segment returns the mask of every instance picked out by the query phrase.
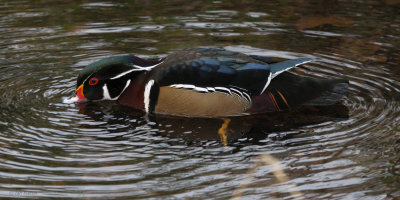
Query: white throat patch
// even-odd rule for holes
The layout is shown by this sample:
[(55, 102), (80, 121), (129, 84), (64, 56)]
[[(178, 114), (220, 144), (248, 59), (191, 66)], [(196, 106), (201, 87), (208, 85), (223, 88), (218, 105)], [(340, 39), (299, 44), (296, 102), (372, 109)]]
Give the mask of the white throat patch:
[(102, 86), (103, 92), (103, 99), (101, 100), (113, 100), (110, 95), (109, 92), (107, 85), (108, 84), (104, 84), (103, 88)]
[(130, 84), (131, 80), (129, 79), (128, 79), (123, 89), (119, 95), (114, 98), (111, 97), (109, 92), (107, 84), (104, 84), (103, 88), (102, 86), (103, 92), (103, 99), (101, 100), (117, 100), (120, 96)]

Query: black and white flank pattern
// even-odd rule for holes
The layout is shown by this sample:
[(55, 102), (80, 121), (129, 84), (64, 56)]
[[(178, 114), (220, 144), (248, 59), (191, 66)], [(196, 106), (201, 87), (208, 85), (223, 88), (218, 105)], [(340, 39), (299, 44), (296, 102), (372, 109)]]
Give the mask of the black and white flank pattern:
[(236, 95), (240, 97), (244, 98), (249, 102), (251, 102), (251, 98), (247, 91), (244, 89), (236, 87), (199, 87), (194, 85), (186, 84), (174, 84), (169, 86), (174, 88), (181, 89), (187, 89), (196, 91), (200, 93), (206, 93), (219, 92), (224, 93), (230, 95)]

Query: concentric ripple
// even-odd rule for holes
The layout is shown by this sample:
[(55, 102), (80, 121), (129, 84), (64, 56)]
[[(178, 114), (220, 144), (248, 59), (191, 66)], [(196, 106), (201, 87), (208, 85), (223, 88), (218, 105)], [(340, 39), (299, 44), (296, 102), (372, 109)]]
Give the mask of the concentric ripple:
[[(96, 2), (77, 4), (68, 2), (57, 4), (45, 1), (30, 3), (23, 1), (11, 1), (0, 7), (0, 197), (8, 198), (113, 199), (182, 199), (186, 198), (223, 199), (240, 196), (246, 199), (296, 198), (317, 199), (379, 199), (395, 197), (398, 184), (398, 149), (395, 145), (398, 138), (400, 115), (400, 78), (396, 60), (399, 55), (385, 37), (375, 37), (363, 32), (375, 18), (357, 22), (357, 33), (336, 24), (333, 18), (322, 18), (333, 22), (306, 30), (299, 29), (299, 22), (283, 16), (302, 11), (295, 9), (313, 9), (312, 4), (300, 8), (287, 5), (287, 11), (260, 10), (256, 7), (283, 7), (270, 3), (235, 6), (223, 1), (201, 4), (184, 4), (174, 1), (162, 7), (153, 2), (138, 7), (132, 3)], [(225, 119), (195, 119), (164, 116), (146, 116), (142, 112), (126, 108), (112, 102), (89, 104), (84, 107), (62, 103), (62, 99), (73, 95), (77, 76), (82, 67), (98, 59), (111, 55), (131, 53), (144, 57), (161, 57), (177, 49), (195, 46), (223, 47), (229, 50), (283, 59), (306, 57), (314, 59), (305, 68), (294, 70), (293, 73), (322, 78), (344, 78), (350, 81), (349, 93), (340, 104), (329, 107), (303, 108), (286, 112), (246, 117), (230, 118), (229, 131), (223, 136), (218, 133)], [(276, 170), (262, 160), (267, 155), (277, 159), (289, 182), (280, 182), (274, 174)], [(390, 18), (388, 38), (399, 38), (392, 32), (398, 30), (398, 20)], [(374, 16), (381, 22), (382, 15)]]

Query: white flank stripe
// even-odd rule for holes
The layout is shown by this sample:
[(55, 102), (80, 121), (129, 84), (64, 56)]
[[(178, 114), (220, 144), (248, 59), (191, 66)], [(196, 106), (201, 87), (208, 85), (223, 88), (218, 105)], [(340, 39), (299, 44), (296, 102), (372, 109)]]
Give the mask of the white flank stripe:
[(228, 92), (230, 94), (232, 94), (230, 89), (223, 87), (215, 87), (216, 90), (222, 90)]
[(245, 98), (249, 101), (247, 102), (251, 102), (251, 97), (245, 92), (242, 93), (247, 97)]
[(195, 91), (204, 92), (208, 92), (207, 88), (197, 87), (194, 88)]
[(145, 87), (144, 94), (144, 100), (145, 110), (148, 114), (149, 110), (150, 98), (150, 93), (151, 89), (154, 84), (154, 80), (150, 80), (146, 85)]
[(270, 83), (272, 79), (272, 73), (270, 73), (268, 77), (267, 83), (265, 85), (263, 89), (260, 94), (260, 96), (263, 92), (264, 94), (264, 92)]
[(215, 88), (211, 87), (196, 87), (195, 85), (183, 84), (174, 84), (169, 86), (172, 87), (180, 89), (190, 89), (201, 92), (215, 92)]
[(235, 92), (233, 93), (239, 96), (243, 96), (242, 92), (241, 92), (238, 90), (234, 88), (231, 88), (229, 89)]
[(206, 88), (208, 91), (215, 92), (215, 88), (211, 87), (209, 87)]
[[(243, 91), (243, 92), (239, 90), (234, 88), (218, 87), (197, 87), (193, 85), (185, 84), (174, 84), (169, 86), (174, 88), (181, 89), (190, 89), (201, 92), (214, 92), (229, 93), (230, 95), (234, 94), (240, 97), (242, 97), (246, 99), (247, 101), (251, 102), (251, 98), (247, 93)], [(270, 80), (267, 82), (267, 86), (269, 84)], [(270, 77), (268, 78), (271, 78), (271, 74)], [(226, 92), (223, 92), (224, 91)]]
[(196, 87), (197, 86), (186, 84), (173, 84), (175, 85), (170, 85), (170, 87), (178, 88), (178, 89), (182, 88), (189, 89), (195, 89)]

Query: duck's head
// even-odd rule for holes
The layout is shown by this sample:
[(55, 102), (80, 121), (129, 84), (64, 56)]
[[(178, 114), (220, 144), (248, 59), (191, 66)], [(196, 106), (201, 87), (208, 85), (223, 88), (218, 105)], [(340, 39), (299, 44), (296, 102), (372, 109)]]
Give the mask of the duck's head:
[(139, 68), (133, 64), (133, 56), (125, 55), (116, 56), (105, 58), (90, 64), (85, 67), (79, 74), (77, 81), (76, 96), (64, 101), (66, 103), (83, 103), (88, 101), (111, 100), (116, 100), (123, 92), (129, 85), (133, 76), (138, 73), (142, 72), (144, 69)]

